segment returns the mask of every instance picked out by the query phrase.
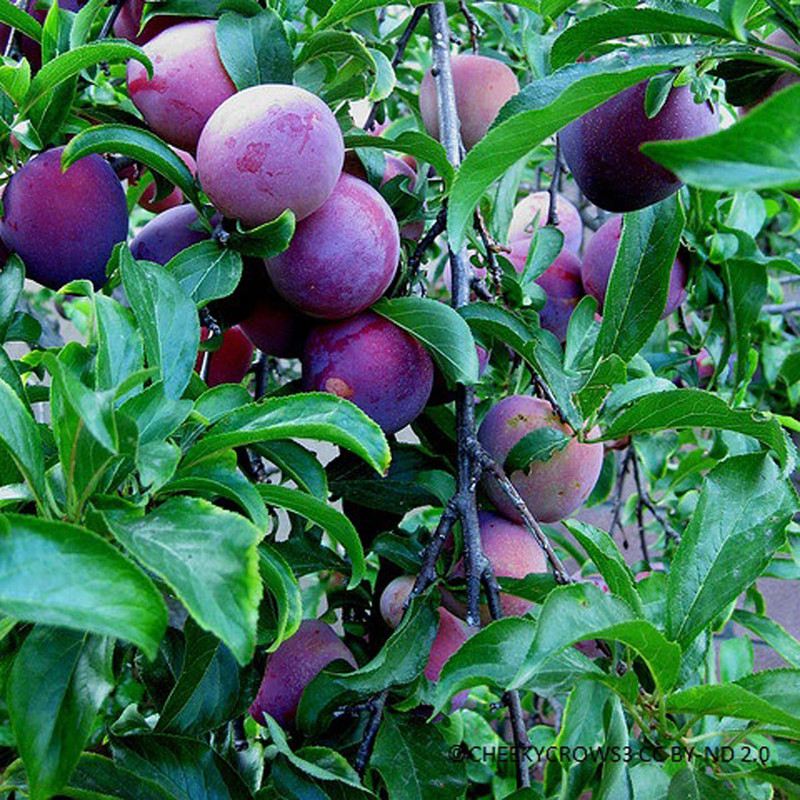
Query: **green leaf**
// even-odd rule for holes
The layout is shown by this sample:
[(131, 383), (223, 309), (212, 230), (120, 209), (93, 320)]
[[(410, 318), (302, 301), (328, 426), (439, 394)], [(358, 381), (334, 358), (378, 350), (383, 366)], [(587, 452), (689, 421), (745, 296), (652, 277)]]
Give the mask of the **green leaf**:
[(3, 447), (4, 454), (12, 460), (33, 492), (39, 509), (47, 509), (44, 453), (39, 432), (27, 405), (10, 384), (0, 376), (0, 443)]
[(625, 384), (626, 374), (625, 362), (616, 354), (611, 355), (596, 362), (592, 371), (579, 391), (574, 394), (576, 404), (584, 416), (588, 418), (600, 408), (616, 386)]
[(138, 321), (149, 366), (158, 368), (163, 381), (163, 388), (168, 398), (175, 400), (180, 398), (192, 375), (200, 340), (200, 326), (195, 306), (192, 300), (183, 290), (174, 276), (161, 266), (147, 261), (135, 261), (127, 248), (120, 248), (120, 264), (124, 287)]
[(664, 311), (669, 290), (670, 277), (685, 221), (683, 211), (674, 195), (656, 204), (625, 215), (619, 245), (610, 277), (607, 294), (603, 307), (603, 318), (595, 349), (596, 360), (617, 353), (625, 362), (630, 360), (650, 338)]
[(509, 688), (521, 687), (535, 674), (538, 667), (547, 657), (582, 639), (604, 638), (625, 643), (638, 652), (647, 664), (659, 689), (665, 691), (672, 687), (677, 679), (680, 666), (680, 648), (665, 638), (651, 623), (637, 618), (629, 605), (619, 598), (605, 593), (591, 582), (556, 588), (548, 595), (539, 618), (534, 640), (524, 661)]
[[(448, 217), (448, 228), (451, 244), (456, 249), (463, 243), (466, 229), (471, 226), (474, 210), (486, 188), (509, 168), (561, 128), (630, 86), (670, 68), (685, 66), (716, 54), (729, 52), (719, 47), (675, 46), (665, 47), (639, 48), (599, 57), (591, 62), (569, 65), (542, 79), (533, 81), (504, 106), (487, 135), (470, 150), (461, 167), (452, 188)], [(743, 51), (741, 46), (729, 46), (730, 53)]]
[(405, 131), (395, 138), (387, 138), (362, 134), (351, 134), (344, 137), (346, 148), (374, 148), (404, 153), (414, 156), (420, 162), (430, 164), (442, 178), (447, 187), (451, 184), (455, 174), (452, 164), (448, 160), (446, 152), (440, 143), (428, 135), (417, 131)]
[(470, 385), (478, 381), (479, 365), (475, 343), (468, 325), (458, 313), (448, 305), (434, 300), (417, 297), (400, 297), (392, 299), (381, 298), (371, 309), (413, 335), (425, 346), (448, 382)]
[(756, 438), (775, 452), (782, 465), (790, 471), (795, 458), (794, 449), (780, 424), (774, 417), (749, 409), (731, 409), (722, 398), (711, 393), (695, 389), (678, 389), (671, 391), (646, 394), (636, 399), (616, 417), (606, 429), (603, 440), (617, 439), (627, 435), (673, 429), (710, 428), (735, 431)]
[(148, 58), (140, 48), (127, 42), (109, 39), (83, 45), (60, 55), (43, 65), (33, 79), (29, 90), (20, 110), (21, 115), (27, 113), (32, 106), (52, 92), (64, 82), (78, 75), (84, 70), (102, 62), (113, 63), (124, 63), (133, 58), (143, 64), (148, 71), (148, 75), (152, 77), (152, 66)]
[(733, 125), (713, 135), (692, 140), (647, 143), (640, 148), (648, 157), (665, 166), (689, 185), (716, 191), (732, 191), (738, 189), (755, 189), (778, 188), (790, 190), (800, 188), (800, 121), (793, 111), (800, 102), (800, 86), (794, 85), (779, 92), (762, 103)]
[(73, 137), (66, 146), (62, 155), (62, 168), (65, 169), (82, 157), (94, 153), (116, 153), (130, 157), (145, 165), (155, 173), (164, 177), (168, 182), (177, 186), (188, 200), (199, 207), (200, 201), (191, 171), (175, 152), (155, 134), (145, 129), (117, 124), (102, 124), (85, 129)]
[(291, 84), (293, 80), (293, 67), (292, 52), (286, 37), (282, 20), (273, 9), (265, 9), (260, 13), (247, 17), (238, 14), (226, 13), (221, 16), (216, 27), (217, 46), (222, 63), (238, 90), (261, 84)]
[(242, 275), (242, 259), (239, 253), (229, 248), (223, 248), (215, 240), (205, 240), (197, 243), (183, 250), (167, 263), (166, 268), (178, 282), (185, 293), (190, 296), (197, 306), (203, 306), (211, 300), (229, 296), (236, 288)]
[(76, 14), (69, 32), (69, 45), (71, 50), (86, 43), (90, 36), (92, 26), (95, 19), (105, 6), (103, 0), (90, 0)]
[(0, 343), (4, 342), (9, 328), (13, 320), (16, 308), (23, 289), (25, 276), (23, 263), (17, 254), (11, 254), (0, 274)]
[(286, 487), (268, 484), (258, 485), (258, 491), (265, 502), (269, 505), (285, 509), (302, 516), (323, 528), (334, 541), (343, 546), (351, 564), (351, 573), (348, 588), (355, 588), (364, 577), (366, 568), (362, 544), (357, 532), (350, 521), (343, 514), (327, 504), (304, 492)]
[(0, 380), (4, 381), (8, 386), (17, 396), (23, 404), (27, 412), (32, 415), (33, 414), (29, 398), (16, 367), (6, 351), (0, 347)]
[(729, 457), (707, 475), (696, 506), (673, 559), (667, 583), (667, 635), (686, 649), (700, 632), (730, 603), (738, 597), (764, 570), (777, 550), (785, 542), (785, 528), (798, 507), (796, 496), (789, 482), (781, 478), (777, 467), (767, 455), (760, 453)]
[(180, 736), (161, 734), (122, 736), (112, 741), (115, 762), (119, 768), (137, 776), (139, 780), (148, 781), (165, 790), (173, 800), (252, 800), (252, 794), (237, 771), (205, 742)]
[(640, 616), (645, 616), (641, 600), (636, 589), (634, 576), (612, 537), (604, 531), (588, 523), (577, 520), (565, 520), (564, 524), (584, 549), (604, 579), (610, 591), (627, 602)]
[(586, 18), (568, 27), (554, 41), (550, 54), (550, 62), (553, 69), (557, 69), (572, 61), (594, 45), (610, 40), (619, 39), (626, 36), (651, 33), (684, 33), (704, 35), (727, 39), (733, 38), (721, 17), (712, 11), (692, 4), (671, 0), (667, 2), (653, 2), (649, 7), (623, 8), (612, 9)]
[(383, 100), (390, 96), (396, 85), (396, 77), (394, 69), (390, 60), (381, 50), (369, 48), (368, 51), (372, 57), (374, 62), (374, 79), (368, 95), (369, 100), (373, 102)]
[(153, 659), (166, 628), (167, 612), (161, 595), (147, 576), (107, 542), (90, 531), (67, 523), (42, 520), (29, 516), (7, 514), (0, 518), (0, 611), (18, 619), (89, 631), (131, 641)]
[(327, 474), (314, 453), (296, 442), (290, 441), (272, 441), (274, 442), (256, 444), (254, 448), (258, 454), (271, 462), (281, 470), (284, 476), (292, 479), (300, 488), (321, 500), (327, 499), (328, 495)]
[(66, 795), (78, 798), (95, 798), (105, 800), (110, 797), (116, 800), (172, 800), (173, 796), (164, 789), (140, 776), (122, 768), (109, 758), (87, 752), (82, 755), (69, 781)]
[(257, 227), (246, 229), (237, 221), (235, 229), (227, 232), (228, 238), (227, 242), (229, 246), (244, 255), (264, 259), (272, 258), (287, 249), (294, 234), (296, 223), (295, 214), (288, 208), (278, 217)]
[(263, 585), (273, 596), (277, 609), (277, 622), (274, 641), (269, 650), (277, 649), (281, 642), (295, 633), (303, 618), (303, 604), (299, 585), (289, 564), (274, 547), (262, 541), (259, 546), (259, 566)]
[(0, 3), (0, 22), (4, 23), (18, 30), (36, 42), (41, 42), (42, 34), (42, 26), (34, 17), (8, 0), (3, 0)]
[(338, 30), (336, 31), (315, 31), (304, 45), (297, 58), (297, 66), (304, 65), (313, 60), (334, 54), (342, 54), (350, 56), (360, 62), (369, 69), (375, 70), (374, 57), (357, 34)]
[[(317, 30), (328, 28), (362, 13), (383, 6), (382, 0), (338, 0), (332, 4), (329, 11), (317, 25)], [(412, 7), (426, 4), (423, 0), (408, 0), (407, 5)]]
[(191, 448), (184, 457), (184, 466), (189, 466), (228, 448), (262, 442), (299, 438), (306, 438), (332, 442), (348, 449), (360, 457), (382, 474), (387, 470), (391, 456), (385, 437), (377, 424), (350, 402), (326, 393), (302, 393), (285, 397), (274, 397), (232, 411), (212, 426), (203, 440)]
[(723, 262), (722, 273), (728, 293), (729, 323), (731, 330), (731, 338), (735, 343), (737, 357), (735, 367), (735, 378), (737, 385), (747, 378), (748, 355), (751, 344), (751, 331), (759, 318), (761, 308), (767, 298), (767, 289), (768, 279), (766, 266), (753, 261), (737, 260)]
[(229, 647), (238, 661), (243, 664), (251, 660), (254, 650), (258, 608), (261, 592), (256, 548), (262, 534), (244, 517), (217, 507), (201, 498), (170, 498), (144, 517), (138, 517), (118, 511), (108, 511), (104, 515), (111, 532), (134, 556), (172, 587), (178, 597), (201, 627), (212, 632)]
[(270, 527), (270, 518), (263, 501), (257, 490), (238, 469), (236, 453), (232, 450), (221, 452), (215, 459), (207, 459), (198, 464), (181, 469), (175, 478), (161, 488), (161, 494), (179, 494), (197, 491), (226, 498), (236, 503), (245, 511), (258, 530), (264, 535)]
[(512, 447), (507, 456), (503, 467), (507, 474), (519, 470), (526, 470), (535, 461), (548, 461), (557, 452), (563, 449), (569, 444), (570, 438), (560, 430), (552, 428), (541, 428), (527, 434)]
[(733, 621), (741, 625), (757, 635), (782, 657), (791, 666), (800, 668), (800, 642), (796, 639), (779, 624), (768, 617), (755, 614), (743, 609), (735, 609), (732, 616)]
[(93, 729), (99, 707), (113, 687), (112, 665), (113, 641), (107, 638), (89, 635), (77, 631), (37, 625), (27, 637), (15, 660), (9, 676), (7, 695), (8, 708), (20, 754), (25, 764), (30, 797), (35, 800), (57, 794), (70, 776)]
[(185, 644), (182, 667), (178, 678), (163, 707), (155, 731), (197, 736), (218, 727), (233, 718), (237, 711), (240, 691), (239, 668), (231, 652), (212, 634), (202, 631), (190, 617), (184, 625)]
[[(667, 698), (666, 703), (668, 712), (738, 718), (780, 726), (795, 732), (800, 731), (800, 710), (797, 706), (797, 694), (800, 689), (800, 673), (796, 670), (777, 670), (750, 675), (734, 683), (696, 686), (673, 694)], [(782, 694), (788, 691), (795, 693), (794, 697)]]
[(385, 713), (381, 722), (370, 763), (381, 775), (391, 798), (406, 800), (449, 800), (463, 796), (467, 787), (467, 778), (464, 763), (455, 759), (442, 757), (447, 750), (447, 743), (438, 728), (427, 724), (422, 720), (395, 713)]
[(101, 294), (94, 294), (98, 350), (95, 366), (96, 385), (98, 390), (110, 390), (118, 387), (130, 376), (143, 368), (143, 345), (131, 311), (111, 298)]

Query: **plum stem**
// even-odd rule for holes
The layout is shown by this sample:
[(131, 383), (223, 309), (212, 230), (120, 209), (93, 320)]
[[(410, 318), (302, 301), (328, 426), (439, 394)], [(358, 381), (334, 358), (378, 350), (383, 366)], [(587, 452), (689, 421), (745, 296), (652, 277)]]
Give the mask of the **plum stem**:
[(558, 225), (557, 202), (561, 169), (561, 163), (560, 140), (556, 134), (555, 154), (551, 179), (548, 190), (549, 196), (549, 203), (547, 219), (547, 225), (552, 226)]
[(126, 1), (127, 0), (115, 0), (112, 8), (104, 21), (100, 31), (98, 35), (98, 39), (104, 39), (109, 35)]
[[(425, 6), (419, 6), (414, 11), (406, 27), (397, 42), (396, 49), (391, 62), (392, 68), (395, 69), (403, 60), (406, 48), (419, 22), (424, 15), (427, 7)], [(382, 101), (378, 101), (373, 104), (363, 128), (367, 132), (371, 131), (374, 127), (379, 108)]]
[(459, 0), (459, 10), (464, 17), (469, 31), (470, 44), (474, 54), (479, 54), (479, 40), (483, 35), (483, 31), (477, 19), (467, 6), (466, 0)]

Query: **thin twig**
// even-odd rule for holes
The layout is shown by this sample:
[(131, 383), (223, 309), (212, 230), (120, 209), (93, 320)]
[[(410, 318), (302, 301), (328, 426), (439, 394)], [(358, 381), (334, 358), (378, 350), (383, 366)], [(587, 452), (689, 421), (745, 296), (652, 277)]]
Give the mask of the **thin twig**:
[(498, 462), (486, 453), (476, 441), (474, 445), (478, 452), (483, 469), (491, 475), (514, 504), (524, 523), (534, 536), (547, 558), (557, 582), (561, 584), (567, 584), (573, 582), (566, 569), (554, 550), (547, 537), (510, 480)]
[(550, 185), (548, 190), (549, 194), (549, 203), (547, 219), (547, 225), (553, 226), (558, 225), (557, 204), (559, 184), (559, 179), (561, 172), (561, 163), (560, 140), (558, 135), (556, 135), (555, 155)]
[(409, 258), (408, 265), (410, 283), (413, 283), (418, 274), (422, 259), (426, 251), (446, 228), (447, 212), (446, 206), (443, 205), (433, 224), (417, 245), (415, 249)]
[[(10, 27), (9, 30), (9, 34), (3, 54), (4, 57), (11, 57), (12, 54), (17, 46), (17, 37), (18, 33), (16, 28)], [(34, 0), (16, 0), (15, 5), (29, 13), (30, 9), (34, 2)]]
[(98, 39), (103, 39), (107, 37), (111, 31), (126, 1), (127, 0), (115, 0), (112, 8), (105, 20), (98, 35)]
[(644, 521), (644, 514), (643, 489), (637, 455), (634, 454), (632, 459), (633, 473), (637, 489), (636, 517), (641, 549), (646, 571), (651, 568)]
[(233, 743), (234, 749), (238, 752), (246, 751), (249, 747), (244, 725), (244, 716), (241, 715), (233, 719)]
[(266, 392), (267, 362), (267, 357), (264, 353), (260, 353), (254, 366), (255, 384), (255, 400), (257, 401), (263, 398)]
[[(632, 457), (633, 469), (633, 474), (636, 486), (637, 494), (637, 515), (641, 515), (641, 510), (645, 508), (649, 510), (664, 531), (666, 536), (680, 543), (681, 536), (670, 525), (666, 518), (656, 504), (652, 499), (644, 485), (641, 475), (637, 457), (634, 452)], [(645, 548), (642, 550), (649, 565), (649, 559)], [(641, 520), (639, 523), (641, 528)]]
[[(419, 6), (414, 11), (406, 27), (397, 42), (396, 49), (391, 63), (394, 69), (400, 64), (404, 57), (405, 51), (409, 41), (426, 10), (427, 6)], [(363, 128), (367, 132), (371, 131), (374, 127), (377, 115), (381, 101), (377, 101), (372, 107)]]
[(390, 689), (384, 689), (372, 698), (370, 705), (370, 718), (355, 758), (355, 769), (359, 776), (363, 778), (372, 753), (382, 718), (384, 708)]
[(765, 313), (776, 314), (783, 314), (800, 311), (800, 301), (792, 301), (780, 304), (767, 304), (762, 307), (762, 311)]
[(479, 40), (483, 35), (483, 31), (477, 19), (467, 6), (466, 0), (459, 0), (459, 10), (464, 17), (469, 31), (470, 42), (473, 53), (477, 55), (479, 52)]
[(474, 216), (474, 226), (484, 246), (486, 253), (486, 265), (488, 274), (498, 288), (501, 284), (502, 272), (497, 261), (496, 253), (510, 253), (512, 248), (500, 244), (494, 240), (489, 233), (480, 209), (476, 209)]
[(557, 415), (561, 423), (567, 425), (569, 424), (563, 411), (557, 401), (554, 395), (547, 384), (543, 381), (539, 375), (534, 373), (533, 376), (533, 382), (535, 391), (547, 400)]
[(623, 545), (627, 550), (628, 544), (625, 530), (620, 521), (622, 505), (622, 496), (624, 481), (630, 466), (630, 462), (632, 455), (632, 449), (628, 448), (625, 453), (618, 473), (617, 478), (611, 523), (609, 529), (609, 535), (613, 538), (615, 526), (619, 528), (623, 538)]

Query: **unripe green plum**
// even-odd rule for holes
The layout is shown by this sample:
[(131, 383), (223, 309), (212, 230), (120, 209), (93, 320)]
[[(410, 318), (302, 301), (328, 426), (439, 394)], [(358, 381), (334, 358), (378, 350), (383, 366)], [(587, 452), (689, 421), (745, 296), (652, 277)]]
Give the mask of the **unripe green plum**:
[(400, 244), (397, 222), (389, 206), (380, 194), (367, 183), (343, 172), (330, 197), (319, 209), (298, 224), (289, 248), (266, 262), (268, 273), (277, 291), (292, 305), (307, 314), (325, 319), (343, 319), (358, 314), (380, 298), (392, 282), (398, 265)]
[(153, 78), (149, 80), (144, 66), (137, 61), (129, 60), (127, 70), (127, 80), (130, 97), (151, 129), (167, 142), (186, 151), (194, 152), (204, 127), (216, 109), (236, 92), (236, 88), (221, 62), (215, 38), (216, 20), (201, 20), (174, 25), (161, 32), (143, 46), (143, 50), (154, 66)]
[[(584, 443), (572, 438), (564, 448), (555, 452), (548, 461), (532, 461), (526, 470), (515, 470), (508, 477), (538, 522), (550, 523), (558, 521), (568, 516), (586, 501), (600, 474), (604, 453), (602, 443)], [(489, 455), (502, 465), (513, 446), (527, 434), (541, 428), (551, 428), (572, 436), (572, 430), (559, 419), (549, 401), (524, 395), (513, 395), (500, 401), (490, 408), (479, 429), (478, 439)], [(488, 497), (503, 516), (522, 523), (522, 517), (495, 478), (487, 476), (484, 485)], [(600, 431), (596, 428), (589, 433), (596, 437)]]
[[(547, 564), (545, 556), (532, 534), (523, 526), (486, 511), (479, 511), (480, 534), (482, 549), (492, 566), (495, 576), (521, 579), (532, 573), (543, 573), (547, 571)], [(501, 592), (500, 599), (503, 616), (523, 616), (535, 604), (531, 601)], [(458, 616), (464, 618), (467, 611), (465, 604), (455, 599), (450, 592), (444, 592), (443, 597), (445, 606)], [(450, 574), (451, 578), (465, 578), (464, 562), (462, 557), (454, 566)], [(482, 604), (480, 609), (481, 619), (487, 625), (491, 618), (487, 607)]]
[(376, 422), (387, 434), (396, 432), (407, 425), (421, 413), (430, 394), (433, 376), (433, 363), (425, 349), (409, 334), (388, 320), (372, 312), (366, 312), (347, 320), (319, 325), (312, 329), (306, 341), (303, 359), (304, 384), (307, 391), (325, 391), (350, 400)]
[(625, 90), (566, 126), (560, 133), (561, 148), (567, 164), (577, 184), (589, 200), (602, 209), (617, 212), (631, 211), (651, 205), (676, 192), (683, 184), (675, 175), (640, 152), (641, 144), (655, 140), (673, 140), (696, 138), (716, 132), (719, 124), (716, 112), (710, 103), (695, 103), (689, 86), (673, 87), (661, 110), (651, 120), (646, 117), (644, 104), (647, 80)]
[[(559, 254), (554, 261), (535, 281), (547, 293), (547, 301), (539, 313), (541, 327), (555, 335), (562, 343), (566, 341), (567, 328), (574, 309), (585, 294), (582, 278), (581, 262), (577, 256), (565, 248)], [(507, 256), (517, 272), (523, 273), (531, 240), (518, 240), (511, 242), (511, 251)]]
[[(585, 248), (583, 263), (581, 268), (583, 284), (586, 291), (598, 301), (598, 311), (602, 313), (609, 280), (621, 237), (622, 217), (613, 217), (602, 225), (595, 233)], [(673, 313), (686, 297), (686, 285), (688, 278), (688, 269), (680, 251), (672, 267), (665, 310), (662, 315), (663, 318)]]
[[(157, 201), (154, 200), (156, 192), (156, 184), (153, 182), (146, 187), (140, 196), (138, 202), (140, 206), (146, 210), (157, 214), (184, 203), (185, 199), (182, 192), (178, 187), (174, 187), (173, 191), (164, 199)], [(177, 154), (194, 175), (196, 172), (196, 164), (194, 158), (188, 153), (177, 148), (173, 148)]]
[[(544, 227), (547, 223), (551, 195), (546, 191), (532, 192), (516, 204), (509, 228), (508, 239), (511, 244), (520, 239), (532, 240), (534, 219), (538, 228)], [(583, 224), (577, 208), (563, 195), (557, 194), (556, 199), (557, 228), (564, 234), (564, 248), (577, 255), (580, 251), (583, 234)]]
[(293, 729), (298, 706), (304, 690), (311, 680), (333, 661), (344, 660), (355, 668), (357, 664), (350, 651), (330, 626), (320, 620), (304, 620), (294, 635), (282, 643), (268, 658), (262, 682), (257, 696), (250, 708), (250, 713), (259, 724), (265, 724), (264, 713), (270, 714), (283, 729)]
[[(461, 127), (461, 137), (465, 148), (469, 150), (484, 136), (501, 108), (511, 97), (519, 92), (519, 84), (512, 70), (501, 61), (481, 55), (463, 54), (451, 58), (452, 75), (457, 109)], [(423, 122), (428, 133), (435, 138), (439, 138), (438, 102), (434, 78), (430, 69), (425, 74), (420, 86), (419, 101)]]
[[(238, 327), (231, 327), (223, 333), (223, 342), (216, 351), (200, 352), (196, 360), (195, 369), (198, 373), (202, 372), (203, 361), (207, 358), (206, 382), (209, 388), (225, 383), (240, 384), (251, 367), (254, 351), (253, 345)], [(207, 340), (210, 336), (208, 329), (202, 326), (201, 331), (201, 341)]]
[(127, 235), (128, 221), (125, 193), (111, 166), (99, 155), (93, 154), (80, 159), (63, 173), (60, 164), (63, 148), (59, 147), (45, 151), (23, 165), (10, 179), (3, 194), (3, 215), (0, 231), (4, 243), (9, 250), (17, 253), (25, 263), (27, 276), (52, 289), (57, 289), (71, 280), (88, 279), (99, 289), (106, 281), (106, 265), (116, 243), (124, 241)]
[(301, 88), (282, 84), (265, 84), (251, 87), (237, 93), (220, 105), (208, 120), (197, 145), (197, 164), (200, 183), (214, 206), (225, 216), (238, 219), (246, 226), (257, 226), (275, 219), (287, 209), (291, 209), (298, 220), (303, 220), (322, 206), (330, 196), (340, 176), (344, 157), (344, 141), (334, 114), (320, 98)]

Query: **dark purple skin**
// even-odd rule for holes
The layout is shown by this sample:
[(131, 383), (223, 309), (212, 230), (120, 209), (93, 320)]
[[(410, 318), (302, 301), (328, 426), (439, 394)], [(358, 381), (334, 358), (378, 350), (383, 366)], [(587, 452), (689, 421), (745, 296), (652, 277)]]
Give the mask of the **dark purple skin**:
[[(41, 46), (36, 42), (28, 37), (18, 33), (17, 40), (21, 54), (28, 59), (34, 72), (41, 67)], [(60, 0), (59, 9), (77, 13), (89, 0)], [(4, 51), (7, 44), (11, 29), (8, 25), (0, 24), (0, 51)], [(41, 24), (44, 24), (47, 13), (47, 9), (32, 9), (27, 12)]]
[(185, 248), (209, 238), (208, 232), (197, 224), (198, 216), (197, 210), (192, 205), (180, 205), (160, 213), (146, 224), (131, 242), (130, 248), (133, 255), (137, 260), (145, 260), (164, 265)]
[(673, 140), (695, 138), (716, 132), (719, 125), (717, 114), (710, 103), (696, 104), (688, 86), (673, 88), (665, 104), (653, 119), (646, 118), (644, 103), (647, 81), (626, 90), (585, 114), (564, 128), (559, 135), (561, 148), (567, 164), (580, 189), (592, 203), (605, 210), (616, 212), (632, 211), (651, 205), (676, 192), (683, 184), (675, 175), (643, 154), (639, 148), (643, 143), (655, 140)]
[(289, 303), (310, 316), (333, 320), (350, 317), (364, 310), (381, 297), (391, 283), (398, 265), (400, 244), (397, 222), (391, 209), (381, 195), (367, 183), (343, 172), (327, 201), (315, 212), (298, 223), (292, 242), (287, 250), (266, 262), (268, 272), (276, 289)]
[(388, 320), (369, 311), (347, 320), (319, 325), (313, 328), (306, 341), (303, 362), (304, 384), (307, 391), (325, 391), (350, 400), (376, 422), (386, 434), (394, 433), (407, 425), (421, 413), (430, 395), (433, 377), (432, 359), (418, 341)]
[(302, 355), (304, 342), (313, 321), (289, 305), (274, 290), (259, 297), (252, 312), (240, 323), (240, 327), (254, 345), (263, 353), (280, 358), (296, 358)]
[[(581, 277), (581, 262), (574, 253), (564, 248), (543, 274), (534, 281), (547, 293), (547, 301), (539, 313), (541, 327), (553, 333), (562, 343), (566, 341), (567, 328), (572, 314), (579, 301), (586, 294)], [(531, 240), (515, 240), (511, 245), (511, 251), (507, 256), (517, 272), (523, 273)]]
[(318, 620), (304, 620), (294, 635), (282, 643), (268, 658), (263, 678), (256, 698), (249, 709), (253, 718), (261, 725), (265, 724), (264, 713), (269, 713), (283, 729), (293, 729), (299, 703), (303, 692), (312, 679), (333, 661), (345, 660), (355, 668), (357, 664), (351, 652), (328, 624)]
[(175, 24), (188, 21), (187, 17), (160, 15), (150, 20), (140, 32), (141, 22), (145, 0), (128, 0), (123, 5), (118, 16), (113, 25), (113, 33), (115, 37), (126, 39), (140, 46), (148, 42), (159, 33)]
[(27, 276), (49, 288), (58, 289), (67, 282), (78, 279), (89, 279), (97, 289), (106, 283), (106, 265), (116, 243), (126, 240), (128, 225), (127, 207), (124, 189), (109, 164), (100, 155), (92, 154), (79, 160), (62, 174), (60, 163), (63, 148), (53, 148), (42, 153), (26, 163), (10, 179), (3, 194), (4, 214), (0, 231), (4, 243), (9, 250), (18, 254), (25, 263)]
[[(614, 217), (602, 225), (595, 233), (585, 248), (583, 263), (581, 269), (584, 289), (598, 301), (598, 312), (602, 313), (609, 280), (621, 236), (622, 217)], [(686, 285), (688, 278), (688, 268), (680, 252), (673, 265), (665, 309), (661, 319), (673, 313), (686, 297)]]

